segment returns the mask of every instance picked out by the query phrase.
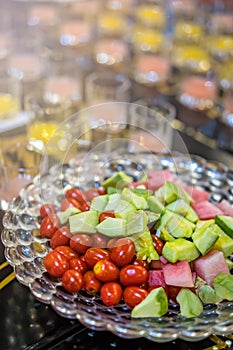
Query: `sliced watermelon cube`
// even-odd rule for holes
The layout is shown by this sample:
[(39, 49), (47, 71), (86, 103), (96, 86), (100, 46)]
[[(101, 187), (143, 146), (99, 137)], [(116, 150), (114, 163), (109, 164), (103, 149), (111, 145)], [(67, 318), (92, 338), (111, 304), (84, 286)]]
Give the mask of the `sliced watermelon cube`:
[(205, 256), (202, 256), (194, 261), (194, 269), (198, 276), (202, 278), (204, 280), (211, 286), (212, 286), (212, 282), (215, 277), (221, 272), (230, 273), (230, 272), (225, 259), (222, 251), (220, 251), (212, 249), (212, 250), (208, 252)]
[(196, 212), (200, 220), (214, 219), (217, 215), (223, 215), (223, 212), (214, 204), (208, 201), (203, 201), (201, 202), (196, 202), (192, 203), (192, 206), (193, 208)]
[(182, 185), (185, 191), (192, 197), (195, 202), (199, 202), (208, 201), (210, 195), (209, 192), (206, 191), (201, 189), (196, 188), (192, 186), (186, 185)]
[(233, 216), (233, 207), (226, 199), (222, 199), (222, 201), (218, 204), (217, 205), (218, 209), (220, 209), (223, 213), (225, 215), (229, 216)]
[(165, 184), (166, 181), (175, 181), (175, 176), (168, 170), (156, 170), (147, 173), (148, 179), (148, 188), (153, 190), (154, 191), (155, 191)]
[(182, 260), (184, 261), (179, 261), (175, 263), (169, 263), (165, 265), (164, 265), (162, 270), (164, 274), (164, 278), (167, 285), (171, 285), (174, 286), (191, 288), (194, 287), (193, 276), (190, 266), (189, 262), (186, 260)]
[(151, 287), (160, 287), (160, 286), (164, 288), (166, 287), (166, 285), (163, 272), (162, 270), (149, 270), (148, 286), (149, 285)]

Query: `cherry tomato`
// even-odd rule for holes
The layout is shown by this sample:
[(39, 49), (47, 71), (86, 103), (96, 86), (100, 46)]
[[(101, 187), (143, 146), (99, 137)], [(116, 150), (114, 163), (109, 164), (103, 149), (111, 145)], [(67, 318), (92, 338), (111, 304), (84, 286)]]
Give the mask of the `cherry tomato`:
[(112, 282), (117, 280), (119, 276), (119, 269), (112, 261), (105, 259), (101, 259), (103, 260), (100, 260), (94, 265), (93, 270), (94, 273), (96, 278), (103, 282)]
[(176, 301), (176, 298), (181, 288), (181, 287), (174, 286), (168, 285), (166, 286), (168, 298), (174, 301)]
[(78, 257), (74, 257), (69, 260), (69, 263), (70, 269), (73, 269), (80, 272), (83, 275), (87, 272), (88, 268), (87, 264), (80, 258)]
[(85, 282), (84, 278), (81, 273), (73, 269), (66, 270), (62, 277), (62, 284), (64, 288), (65, 289), (69, 292), (73, 293), (77, 292), (83, 288), (85, 284)]
[(154, 249), (157, 251), (157, 252), (160, 256), (162, 253), (162, 251), (164, 244), (163, 240), (156, 235), (157, 234), (153, 234), (151, 235), (152, 237)]
[(53, 249), (59, 246), (69, 245), (70, 238), (71, 234), (69, 228), (66, 226), (62, 226), (64, 227), (60, 227), (57, 231), (54, 232), (50, 241), (50, 245)]
[(72, 198), (74, 199), (81, 204), (85, 203), (86, 201), (85, 195), (84, 194), (80, 189), (76, 188), (72, 188), (68, 190), (67, 190), (65, 194), (66, 198)]
[(147, 270), (149, 269), (149, 265), (148, 261), (136, 258), (137, 259), (134, 259), (132, 263), (134, 264), (132, 265), (138, 265), (143, 267), (147, 269)]
[(73, 198), (66, 198), (61, 202), (60, 207), (61, 211), (65, 211), (66, 209), (70, 207), (74, 207), (80, 210), (81, 210), (81, 204)]
[(44, 264), (45, 268), (50, 275), (56, 277), (61, 277), (64, 273), (65, 271), (69, 269), (69, 262), (67, 258), (63, 255), (57, 252), (53, 251), (51, 251), (45, 256), (44, 260)]
[(110, 211), (106, 211), (101, 213), (100, 212), (99, 218), (99, 222), (101, 222), (110, 217), (113, 218), (115, 218), (115, 216), (114, 212)]
[(117, 305), (120, 301), (122, 296), (122, 288), (119, 283), (113, 282), (108, 282), (103, 285), (100, 290), (100, 295), (101, 299), (105, 305), (109, 306), (113, 306)]
[(108, 260), (110, 259), (110, 255), (108, 251), (107, 250), (102, 248), (97, 248), (93, 247), (86, 250), (84, 257), (86, 262), (90, 267), (94, 267), (95, 264), (100, 260), (106, 259)]
[(121, 266), (123, 266), (129, 264), (132, 260), (135, 254), (135, 246), (132, 240), (128, 238), (121, 238), (117, 240), (114, 247), (112, 248), (110, 256), (111, 261), (113, 261), (116, 265)]
[(107, 245), (107, 249), (111, 252), (114, 247), (115, 247), (116, 243), (119, 238), (112, 238), (108, 241)]
[(92, 245), (93, 247), (106, 248), (107, 246), (108, 241), (109, 239), (108, 237), (104, 235), (99, 233), (96, 233), (92, 235)]
[(89, 205), (86, 201), (85, 203), (82, 203), (81, 206), (81, 210), (82, 212), (87, 211), (91, 210), (90, 209), (90, 203)]
[(85, 285), (85, 289), (88, 293), (93, 294), (98, 293), (102, 285), (102, 284), (95, 276), (93, 271), (87, 271), (84, 275)]
[(59, 221), (58, 217), (54, 214), (53, 214), (49, 216), (45, 216), (42, 220), (41, 224), (40, 225), (40, 233), (42, 237), (51, 238), (54, 233), (59, 227), (60, 224)]
[(77, 252), (81, 254), (85, 253), (87, 249), (91, 247), (92, 245), (92, 236), (90, 235), (80, 233), (80, 234), (73, 235), (70, 240), (70, 247)]
[(102, 195), (106, 193), (104, 189), (102, 188), (91, 188), (86, 191), (85, 192), (85, 197), (87, 201), (91, 202), (92, 199), (97, 196)]
[(149, 273), (147, 269), (141, 266), (134, 265), (130, 264), (132, 265), (127, 265), (122, 268), (120, 272), (120, 280), (123, 285), (126, 286), (134, 285), (139, 286), (147, 283), (149, 275)]
[(54, 205), (50, 204), (45, 204), (41, 206), (40, 209), (40, 216), (43, 218), (47, 216), (49, 216), (55, 214), (56, 212)]
[(145, 299), (145, 298), (148, 294), (147, 290), (139, 287), (137, 286), (129, 286), (125, 288), (123, 294), (123, 298), (126, 304), (131, 308), (135, 307), (137, 305), (143, 300)]
[(67, 246), (58, 246), (53, 250), (57, 252), (58, 252), (63, 255), (69, 260), (75, 257), (78, 257), (78, 255), (71, 247)]

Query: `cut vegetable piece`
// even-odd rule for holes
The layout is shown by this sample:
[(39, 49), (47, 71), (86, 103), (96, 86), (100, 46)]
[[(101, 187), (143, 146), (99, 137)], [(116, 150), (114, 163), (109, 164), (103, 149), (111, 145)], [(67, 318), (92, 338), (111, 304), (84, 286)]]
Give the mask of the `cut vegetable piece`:
[(223, 199), (217, 206), (223, 213), (224, 215), (231, 216), (233, 217), (233, 206), (225, 199)]
[(191, 196), (194, 201), (195, 202), (199, 202), (208, 201), (210, 195), (209, 192), (205, 191), (206, 190), (199, 189), (195, 187), (186, 185), (182, 185), (182, 186), (187, 193)]
[(95, 211), (102, 212), (104, 211), (106, 206), (108, 202), (108, 199), (109, 195), (107, 194), (105, 195), (100, 195), (93, 198), (91, 202), (90, 209)]
[(104, 235), (111, 237), (125, 236), (126, 234), (126, 220), (121, 218), (116, 218), (108, 217), (97, 225), (96, 228), (97, 232), (101, 233)]
[(189, 203), (193, 202), (193, 200), (185, 190), (180, 186), (172, 182), (168, 181), (166, 181), (166, 183), (155, 192), (155, 196), (164, 204), (168, 204), (174, 201), (179, 198), (180, 198)]
[(99, 220), (99, 212), (97, 211), (91, 210), (93, 211), (87, 211), (76, 214), (69, 217), (70, 232), (73, 233), (96, 233), (96, 225), (98, 224)]
[(200, 220), (214, 219), (217, 215), (221, 215), (222, 213), (222, 211), (215, 205), (214, 204), (207, 201), (202, 201), (204, 202), (198, 202), (192, 203), (192, 206), (193, 208), (196, 212)]
[(201, 277), (204, 280), (212, 287), (213, 285), (213, 280), (219, 273), (224, 272), (229, 274), (230, 273), (225, 259), (224, 256), (223, 252), (216, 250), (212, 250), (208, 252), (205, 256), (200, 257), (193, 262), (194, 266), (194, 270), (196, 271), (197, 275)]
[(224, 232), (232, 238), (233, 238), (233, 217), (231, 216), (221, 215), (217, 215), (215, 219), (216, 223), (217, 224), (221, 227)]
[(192, 273), (189, 262), (187, 260), (183, 260), (175, 263), (169, 263), (163, 266), (162, 271), (163, 269), (164, 278), (167, 285), (169, 285), (181, 287), (186, 287), (190, 288), (194, 287), (194, 285)]
[(164, 288), (166, 287), (166, 283), (164, 277), (163, 271), (161, 270), (149, 270), (149, 274), (148, 283), (149, 286), (157, 287), (161, 287), (160, 286)]
[(195, 225), (188, 220), (187, 220), (182, 216), (178, 214), (174, 213), (173, 212), (172, 218), (164, 225), (163, 229), (164, 229), (174, 237), (177, 238), (189, 238), (192, 236), (193, 230), (195, 227)]
[(152, 260), (159, 260), (159, 256), (157, 252), (154, 247), (152, 238), (151, 234), (149, 230), (146, 231), (141, 233), (135, 234), (130, 237), (133, 241), (135, 245), (137, 259), (147, 260), (149, 262)]
[(217, 225), (213, 224), (209, 225), (211, 226), (206, 227), (196, 228), (193, 234), (192, 235), (192, 239), (194, 243), (203, 256), (204, 255), (212, 248), (214, 244), (217, 240), (219, 236), (219, 231)]
[(198, 216), (192, 207), (187, 202), (182, 199), (179, 198), (166, 206), (167, 209), (183, 216), (188, 220), (194, 223), (198, 221)]
[(218, 303), (223, 300), (222, 299), (216, 292), (213, 288), (206, 284), (201, 286), (198, 292), (198, 295), (201, 300), (203, 304), (214, 304)]
[(148, 205), (146, 200), (144, 197), (140, 196), (133, 192), (128, 188), (124, 188), (121, 194), (121, 198), (126, 201), (134, 205), (137, 210), (144, 210), (148, 209)]
[(144, 211), (140, 210), (140, 211), (130, 213), (127, 218), (126, 235), (129, 236), (130, 236), (136, 233), (144, 232), (148, 230), (147, 226), (148, 222), (148, 217)]
[(179, 292), (176, 298), (176, 299), (180, 306), (180, 311), (182, 316), (189, 318), (196, 317), (200, 315), (203, 311), (203, 306), (201, 301), (196, 294), (191, 291), (191, 290), (186, 288), (182, 288)]
[(162, 251), (162, 255), (170, 262), (174, 263), (178, 261), (186, 260), (190, 262), (198, 258), (200, 254), (200, 253), (196, 247), (193, 242), (190, 241), (183, 238), (178, 238), (171, 242), (166, 242), (164, 246)]
[(156, 170), (147, 173), (148, 180), (148, 188), (153, 190), (154, 191), (155, 191), (164, 185), (166, 181), (173, 181), (175, 180), (175, 176), (168, 170)]
[(217, 294), (223, 299), (231, 301), (233, 300), (233, 276), (229, 274), (222, 272), (215, 277), (213, 281), (213, 284)]
[(127, 184), (131, 183), (133, 179), (129, 176), (123, 171), (118, 171), (120, 172), (115, 173), (110, 177), (103, 181), (101, 185), (105, 188), (109, 187), (114, 187), (118, 189), (120, 189), (124, 188)]
[(153, 317), (158, 317), (162, 316), (167, 313), (168, 309), (168, 299), (163, 287), (159, 287), (159, 288), (154, 289), (148, 294), (144, 300), (134, 307), (131, 313), (132, 318)]
[(213, 249), (217, 250), (222, 251), (225, 257), (226, 257), (230, 256), (233, 252), (233, 239), (228, 235), (216, 224), (215, 225), (215, 230), (218, 234), (219, 236), (217, 240), (214, 244), (212, 248)]
[(110, 195), (108, 195), (107, 200), (108, 198), (106, 205), (102, 211), (114, 211), (116, 207), (117, 207), (119, 203), (121, 198), (121, 194), (119, 193), (114, 193)]
[(148, 204), (150, 210), (154, 212), (159, 214), (163, 213), (163, 212), (165, 208), (164, 206), (160, 201), (154, 194), (153, 196), (149, 196), (147, 200)]
[(126, 201), (122, 199), (121, 198), (117, 206), (114, 211), (115, 216), (118, 218), (120, 218), (127, 219), (127, 218), (130, 214), (135, 212), (137, 211), (134, 205), (133, 204)]
[(82, 211), (75, 207), (70, 207), (68, 208), (64, 211), (58, 211), (57, 213), (58, 219), (59, 217), (60, 222), (62, 225), (66, 223), (71, 215), (73, 215), (81, 212)]

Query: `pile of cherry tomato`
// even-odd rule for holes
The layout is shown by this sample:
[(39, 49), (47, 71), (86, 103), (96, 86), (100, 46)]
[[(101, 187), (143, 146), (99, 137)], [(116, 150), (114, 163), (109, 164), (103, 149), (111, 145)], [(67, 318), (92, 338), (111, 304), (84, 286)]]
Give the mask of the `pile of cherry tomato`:
[[(54, 206), (50, 204), (43, 204), (40, 209), (40, 214), (42, 219), (40, 229), (41, 236), (49, 238), (52, 250), (44, 257), (44, 265), (47, 272), (52, 276), (60, 278), (63, 288), (70, 293), (75, 293), (82, 289), (91, 294), (99, 293), (101, 299), (106, 306), (115, 306), (123, 299), (127, 306), (132, 308), (142, 301), (146, 297), (150, 290), (148, 286), (149, 268), (149, 262), (136, 258), (134, 242), (128, 238), (110, 238), (99, 233), (92, 234), (76, 233), (72, 235), (69, 229), (68, 224), (64, 226), (61, 225)], [(66, 191), (65, 198), (61, 204), (60, 211), (66, 210), (68, 207), (73, 206), (83, 211), (87, 211), (90, 207), (89, 203), (93, 197), (105, 193), (100, 189), (91, 189), (84, 193), (75, 187)], [(154, 246), (158, 253), (162, 252), (163, 243), (157, 236), (153, 238)], [(99, 217), (100, 222), (104, 220), (108, 217), (114, 217), (114, 212), (102, 212)]]

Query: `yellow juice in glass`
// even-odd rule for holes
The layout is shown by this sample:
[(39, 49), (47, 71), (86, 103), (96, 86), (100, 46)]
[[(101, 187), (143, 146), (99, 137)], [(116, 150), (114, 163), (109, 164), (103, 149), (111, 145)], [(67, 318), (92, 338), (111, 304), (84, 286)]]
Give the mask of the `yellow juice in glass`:
[(0, 119), (5, 118), (13, 117), (19, 110), (20, 109), (19, 100), (11, 95), (12, 94), (4, 93), (0, 93)]

